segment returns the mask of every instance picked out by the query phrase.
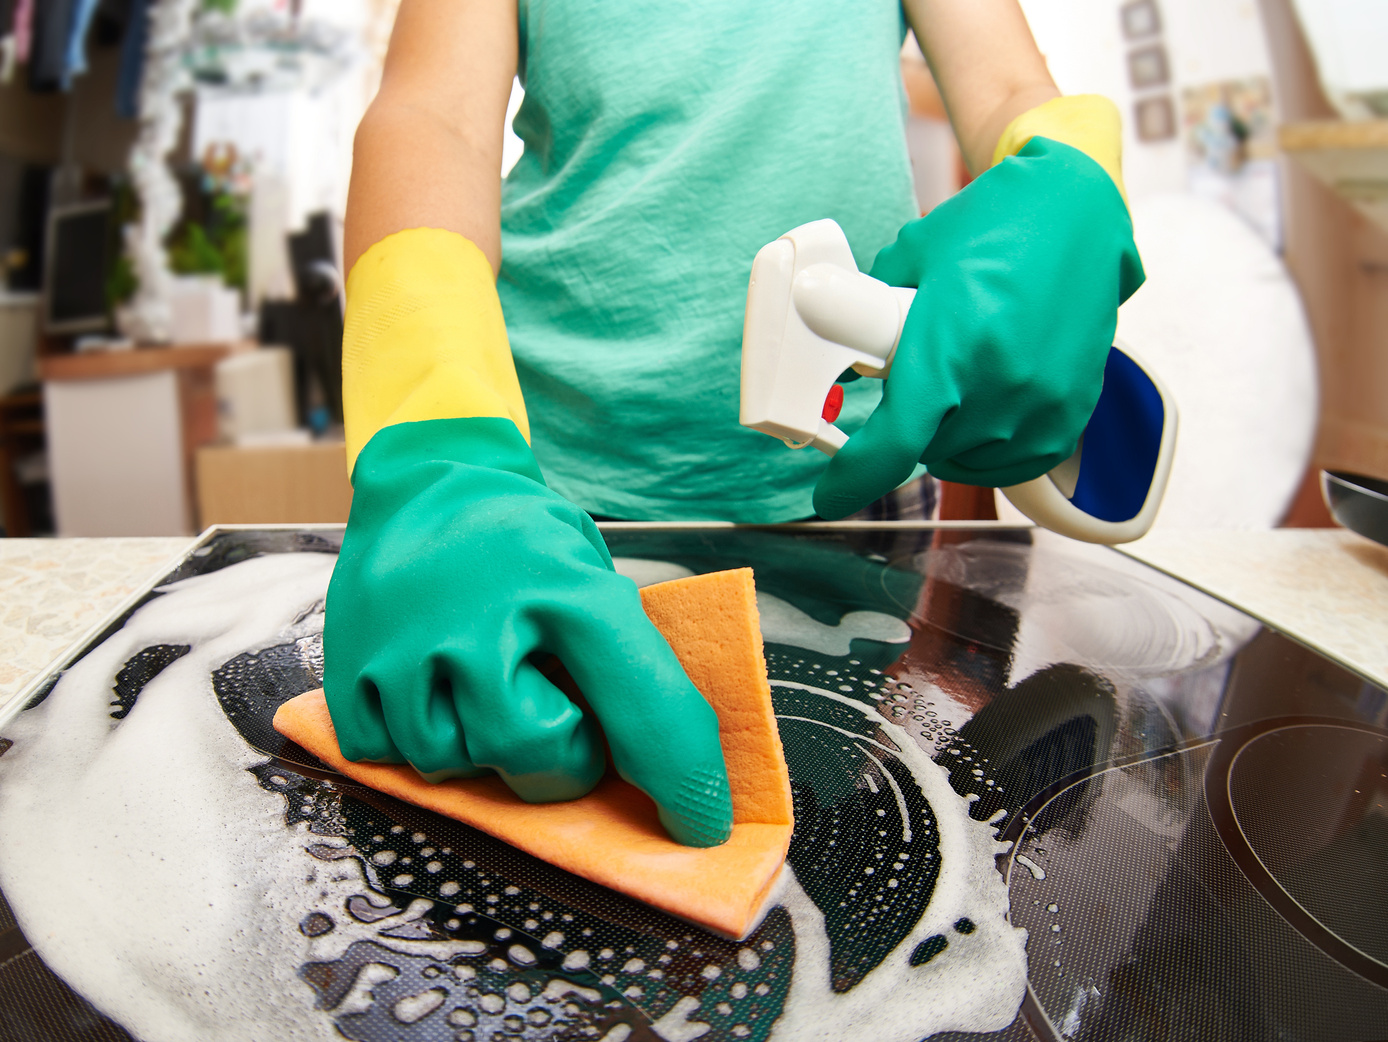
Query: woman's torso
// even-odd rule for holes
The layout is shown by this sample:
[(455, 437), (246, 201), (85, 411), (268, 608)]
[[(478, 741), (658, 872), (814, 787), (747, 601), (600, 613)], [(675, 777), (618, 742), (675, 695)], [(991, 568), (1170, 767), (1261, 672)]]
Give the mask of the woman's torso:
[[(527, 95), (514, 124), (527, 149), (502, 188), (503, 262), (498, 285), (531, 421), (534, 449), (553, 488), (595, 513), (649, 519), (708, 518), (766, 522), (807, 515), (823, 456), (796, 451), (737, 424), (742, 317), (751, 262), (758, 248), (800, 223), (830, 216), (841, 224), (863, 269), (916, 211), (905, 144), (898, 55), (904, 29), (900, 7), (889, 0), (760, 0), (707, 0), (695, 5), (645, 0), (520, 0), (522, 75)], [(841, 424), (852, 430), (881, 394), (875, 380), (851, 384)]]

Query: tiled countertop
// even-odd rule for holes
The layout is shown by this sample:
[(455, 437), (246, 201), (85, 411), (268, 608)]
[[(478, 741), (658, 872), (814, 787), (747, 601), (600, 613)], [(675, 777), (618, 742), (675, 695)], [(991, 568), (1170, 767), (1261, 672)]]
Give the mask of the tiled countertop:
[[(1388, 687), (1388, 548), (1341, 530), (1278, 530), (1261, 532), (1213, 531), (1160, 531), (1124, 548), (1126, 553), (1229, 602), (1289, 634), (1345, 662)], [(157, 574), (191, 542), (181, 538), (128, 538), (120, 539), (0, 539), (0, 707), (47, 669), (50, 663)]]
[(192, 541), (183, 538), (0, 539), (0, 707), (46, 670), (50, 663), (157, 574)]

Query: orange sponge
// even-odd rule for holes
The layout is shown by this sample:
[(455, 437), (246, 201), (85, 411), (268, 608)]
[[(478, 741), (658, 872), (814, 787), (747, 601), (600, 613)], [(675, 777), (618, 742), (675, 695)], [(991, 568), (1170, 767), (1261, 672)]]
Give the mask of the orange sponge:
[(379, 791), (469, 824), (559, 867), (730, 938), (740, 939), (756, 927), (785, 857), (793, 827), (790, 785), (773, 711), (763, 656), (751, 569), (738, 569), (661, 583), (641, 590), (645, 611), (667, 639), (693, 682), (717, 712), (732, 796), (734, 824), (730, 840), (717, 847), (698, 849), (675, 844), (660, 826), (653, 801), (610, 771), (593, 791), (579, 800), (545, 804), (524, 803), (496, 776), (429, 784), (407, 766), (349, 762), (342, 758), (322, 691), (309, 692), (281, 705), (274, 719), (276, 729), (340, 772)]

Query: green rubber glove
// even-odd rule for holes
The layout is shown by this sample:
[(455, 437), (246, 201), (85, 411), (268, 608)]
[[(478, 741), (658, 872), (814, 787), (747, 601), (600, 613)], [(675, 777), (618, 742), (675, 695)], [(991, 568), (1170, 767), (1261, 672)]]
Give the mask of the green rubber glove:
[[(350, 520), (328, 593), (324, 639), (326, 698), (343, 754), (347, 759), (410, 764), (431, 782), (496, 772), (522, 798), (533, 803), (576, 798), (593, 789), (605, 770), (604, 733), (618, 773), (651, 796), (671, 837), (689, 846), (716, 846), (731, 834), (732, 810), (716, 715), (685, 674), (671, 648), (644, 613), (635, 584), (613, 572), (609, 552), (589, 515), (547, 488), (527, 443), (509, 418), (475, 417), (398, 423), (377, 431), (356, 459)], [(592, 711), (581, 709), (540, 673), (534, 659), (550, 652), (566, 665)]]
[(814, 492), (817, 514), (833, 520), (855, 512), (906, 481), (918, 461), (940, 479), (974, 485), (1007, 487), (1039, 477), (1071, 456), (1097, 402), (1120, 306), (1144, 280), (1125, 201), (1106, 170), (1078, 149), (1037, 136), (1017, 153), (991, 168), (954, 197), (902, 229), (896, 241), (880, 252), (869, 274), (893, 285), (917, 287), (879, 406), (828, 465)]

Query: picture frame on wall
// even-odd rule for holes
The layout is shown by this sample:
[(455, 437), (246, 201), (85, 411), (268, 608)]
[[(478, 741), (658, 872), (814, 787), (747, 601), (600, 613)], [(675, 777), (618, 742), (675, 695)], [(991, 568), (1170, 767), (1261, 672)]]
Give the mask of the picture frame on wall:
[(1130, 85), (1137, 90), (1143, 90), (1167, 85), (1170, 81), (1170, 69), (1166, 49), (1160, 43), (1130, 51), (1128, 55), (1128, 66)]
[(1120, 7), (1120, 16), (1123, 32), (1126, 39), (1134, 41), (1148, 38), (1161, 32), (1162, 24), (1160, 12), (1154, 0), (1134, 0)]
[(1143, 142), (1154, 143), (1174, 139), (1177, 135), (1177, 124), (1175, 108), (1171, 98), (1165, 94), (1140, 100), (1134, 105), (1134, 124), (1138, 139)]

